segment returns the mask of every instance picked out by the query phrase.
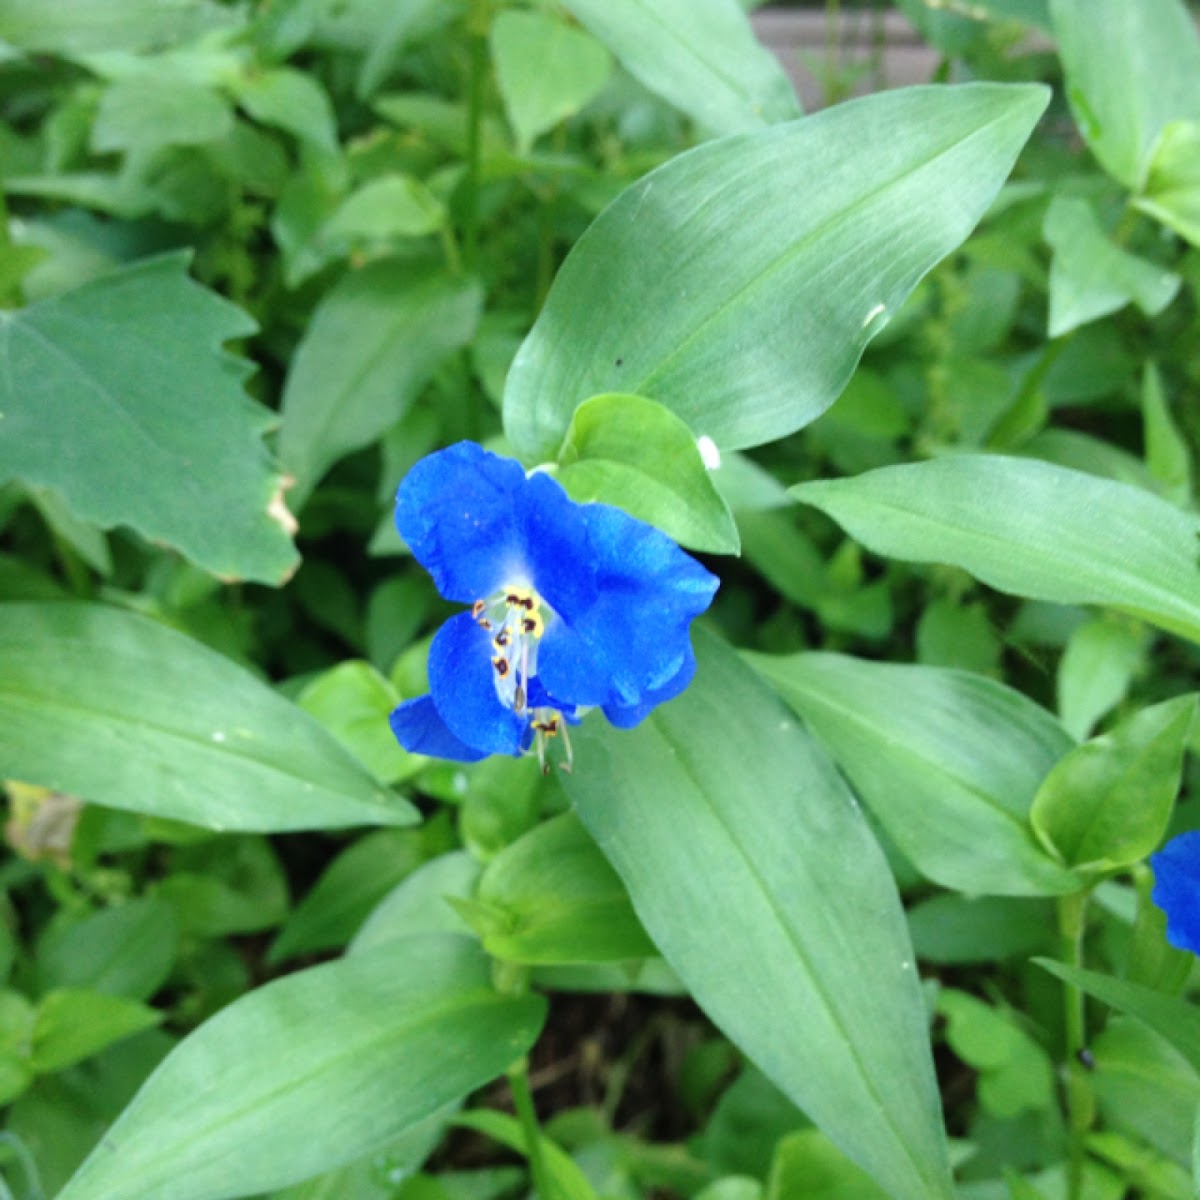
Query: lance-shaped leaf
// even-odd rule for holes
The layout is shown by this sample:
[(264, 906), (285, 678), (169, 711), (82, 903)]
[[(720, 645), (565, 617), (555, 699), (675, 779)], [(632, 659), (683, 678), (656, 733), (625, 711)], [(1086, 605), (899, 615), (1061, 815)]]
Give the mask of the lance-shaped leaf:
[(638, 916), (667, 961), (711, 1018), (850, 1156), (898, 1200), (931, 1200), (951, 1195), (943, 1132), (930, 1056), (925, 1013), (908, 934), (890, 870), (861, 813), (831, 762), (766, 685), (717, 638), (697, 632), (698, 675), (688, 690), (630, 732), (587, 721), (579, 732), (574, 772), (561, 780), (581, 819), (623, 879)]
[(1050, 714), (1019, 693), (989, 679), (959, 670), (864, 661), (836, 654), (810, 653), (788, 656), (752, 655), (751, 664), (771, 681), (827, 747), (898, 846), (925, 875), (941, 885), (977, 894), (1034, 895), (1077, 891), (1080, 882), (1037, 843), (1028, 817), (1040, 781), (1074, 742)]
[(508, 376), (504, 402), (505, 427), (517, 451), (532, 460), (553, 458), (577, 405), (602, 392), (636, 393), (657, 400), (725, 449), (756, 445), (795, 431), (825, 410), (842, 390), (864, 349), (924, 274), (968, 235), (995, 195), (1048, 99), (1042, 86), (973, 85), (896, 90), (838, 106), (801, 120), (712, 142), (680, 155), (629, 188), (601, 214), (572, 250)]
[(276, 980), (243, 996), (193, 1032), (159, 1066), (59, 1195), (59, 1200), (223, 1200), (271, 1191), (363, 1156), (496, 1076), (531, 1045), (540, 1029), (545, 1005), (540, 996), (502, 996), (491, 987), (488, 961), (475, 944), (451, 934), (396, 940), (386, 946)]
[(125, 524), (152, 541), (166, 543), (219, 577), (281, 583), (298, 562), (289, 536), (295, 525), (282, 500), (281, 477), (267, 454), (261, 435), (277, 422), (272, 412), (250, 400), (242, 386), (250, 364), (220, 349), (225, 341), (255, 332), (248, 315), (188, 279), (185, 255), (174, 254), (140, 263), (23, 310), (0, 313), (0, 408), (4, 431), (0, 441), (0, 482), (12, 479), (59, 493), (76, 516), (106, 529)]
[(385, 259), (350, 273), (322, 300), (291, 364), (284, 391), (279, 449), (281, 458), (296, 480), (296, 503), (301, 505), (326, 470), (341, 456), (370, 444), (398, 421), (444, 359), (472, 338), (479, 313), (482, 292), (477, 284), (399, 260)]
[(791, 84), (778, 61), (761, 45), (736, 0), (564, 0), (566, 8), (597, 38), (609, 47), (629, 73), (647, 87), (693, 118), (700, 126), (717, 134), (737, 132), (796, 117), (801, 111)]
[(165, 816), (212, 828), (271, 831), (370, 824), (407, 824), (417, 819), (413, 806), (386, 791), (318, 722), (227, 658), (173, 630), (123, 610), (82, 604), (0, 604), (0, 757), (6, 774), (114, 807)]
[(1200, 641), (1200, 573), (1196, 518), (1142, 489), (1036, 460), (987, 455), (963, 455), (879, 469), (853, 478), (806, 483), (791, 489), (795, 497), (824, 511), (872, 552), (910, 561), (944, 563), (961, 567), (1000, 591), (1065, 604), (1098, 604), (1120, 609), (1177, 634)]

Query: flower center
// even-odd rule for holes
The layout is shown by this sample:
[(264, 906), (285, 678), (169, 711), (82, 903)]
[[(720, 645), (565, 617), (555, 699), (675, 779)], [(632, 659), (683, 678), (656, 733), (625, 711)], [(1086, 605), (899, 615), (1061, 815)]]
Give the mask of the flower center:
[(549, 608), (534, 589), (521, 585), (502, 587), (486, 599), (476, 600), (472, 607), (472, 614), (479, 625), (491, 633), (493, 680), (500, 701), (519, 715), (529, 709), (538, 758), (544, 772), (549, 770), (546, 761), (546, 748), (551, 739), (562, 736), (566, 757), (563, 768), (569, 770), (572, 756), (563, 713), (552, 707), (540, 705), (529, 706), (530, 681), (536, 675), (538, 645), (545, 629)]

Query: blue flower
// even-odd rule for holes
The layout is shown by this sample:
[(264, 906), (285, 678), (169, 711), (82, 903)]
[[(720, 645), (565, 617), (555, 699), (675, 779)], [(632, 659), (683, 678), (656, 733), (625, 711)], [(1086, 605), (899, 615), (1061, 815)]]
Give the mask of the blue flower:
[(1150, 898), (1167, 915), (1167, 940), (1175, 947), (1200, 954), (1200, 830), (1179, 834), (1149, 859), (1156, 880)]
[(391, 728), (406, 750), (462, 761), (475, 761), (494, 753), (518, 755), (535, 745), (542, 762), (549, 739), (561, 735), (570, 762), (566, 725), (577, 723), (584, 709), (599, 706), (612, 724), (628, 728), (688, 686), (696, 667), (688, 635), (691, 620), (709, 606), (719, 581), (659, 530), (605, 504), (576, 504), (547, 473), (526, 474), (520, 464), (463, 441), (418, 461), (403, 481), (397, 494), (396, 519), (399, 532), (446, 599), (472, 606), (448, 620), (435, 635), (429, 655), (430, 694), (402, 703), (391, 715)]

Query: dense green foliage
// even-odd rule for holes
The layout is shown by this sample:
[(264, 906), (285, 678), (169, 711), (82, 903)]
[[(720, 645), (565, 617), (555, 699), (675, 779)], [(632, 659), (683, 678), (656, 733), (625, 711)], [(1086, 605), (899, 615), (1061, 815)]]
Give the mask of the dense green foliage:
[[(1187, 1200), (1200, 1184), (1200, 1018), (1188, 994), (1195, 958), (1168, 944), (1147, 860), (1171, 835), (1200, 826), (1195, 810), (1200, 593), (1194, 477), (1200, 421), (1200, 35), (1183, 0), (899, 0), (940, 64), (932, 80), (802, 112), (790, 81), (732, 0), (0, 0), (0, 774), (10, 802), (0, 927), (0, 1195), (25, 1200), (445, 1200), (694, 1198), (698, 1200)], [(569, 774), (527, 756), (453, 765), (402, 751), (387, 725), (395, 705), (425, 693), (429, 639), (450, 613), (391, 520), (396, 485), (425, 454), (467, 439), (552, 473), (576, 501), (614, 504), (672, 536), (723, 581), (693, 638), (700, 668), (691, 687), (628, 731), (585, 716)], [(831, 38), (817, 67), (832, 100), (864, 81)]]

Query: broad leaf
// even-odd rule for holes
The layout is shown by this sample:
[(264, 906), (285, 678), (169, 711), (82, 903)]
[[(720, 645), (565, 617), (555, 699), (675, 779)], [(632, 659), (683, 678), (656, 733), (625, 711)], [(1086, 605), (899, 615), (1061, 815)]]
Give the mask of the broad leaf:
[(536, 12), (509, 10), (500, 13), (493, 23), (490, 36), (496, 79), (520, 153), (527, 153), (538, 136), (581, 109), (605, 84), (612, 70), (612, 60), (605, 47), (588, 34), (556, 18)]
[(517, 451), (532, 460), (553, 458), (577, 405), (595, 394), (636, 393), (657, 400), (724, 449), (756, 445), (795, 431), (825, 410), (846, 384), (864, 348), (928, 271), (967, 236), (992, 200), (1047, 101), (1041, 86), (972, 85), (898, 90), (857, 100), (795, 122), (712, 142), (680, 155), (633, 185), (607, 208), (573, 248), (509, 374), (504, 401), (505, 426)]
[(8, 775), (111, 806), (160, 815), (219, 829), (277, 830), (369, 824), (405, 824), (417, 818), (412, 806), (387, 792), (315, 720), (225, 657), (169, 628), (122, 610), (82, 604), (0, 604), (0, 758)]
[[(545, 1002), (536, 996), (507, 997), (492, 990), (487, 959), (472, 943), (449, 934), (409, 939), (276, 980), (243, 996), (197, 1029), (163, 1060), (57, 1200), (225, 1200), (275, 1189), (355, 1159), (498, 1075), (531, 1045), (541, 1027)], [(313, 1113), (322, 1113), (318, 1134), (314, 1134)]]
[(0, 355), (7, 365), (0, 382), (4, 435), (0, 440), (0, 482), (13, 479), (59, 492), (76, 515), (106, 529), (126, 524), (150, 540), (174, 546), (194, 562), (222, 578), (281, 583), (298, 562), (289, 537), (295, 525), (282, 500), (282, 478), (271, 462), (260, 437), (277, 420), (268, 410), (249, 400), (241, 385), (249, 364), (221, 350), (222, 342), (254, 332), (249, 316), (187, 278), (184, 255), (170, 255), (127, 267), (66, 294), (22, 310), (0, 312)]
[(296, 503), (301, 505), (329, 466), (340, 457), (371, 443), (402, 417), (416, 395), (447, 356), (470, 340), (480, 311), (480, 286), (404, 260), (378, 260), (347, 275), (322, 301), (292, 361), (284, 391), (279, 449), (281, 459), (296, 479)]
[(1063, 604), (1098, 604), (1120, 609), (1177, 634), (1200, 641), (1200, 568), (1197, 564), (1197, 518), (1140, 489), (1036, 460), (984, 455), (961, 455), (876, 470), (853, 478), (806, 483), (791, 489), (795, 497), (824, 511), (872, 552), (911, 561), (958, 565), (1000, 591)]
[(1118, 311), (1132, 301), (1147, 316), (1157, 315), (1172, 301), (1180, 286), (1181, 278), (1148, 260), (1127, 252), (1106, 237), (1090, 205), (1081, 199), (1056, 196), (1045, 217), (1044, 234), (1054, 251), (1050, 274), (1048, 333), (1054, 339), (1081, 325)]
[(70, 5), (48, 4), (43, 0), (6, 0), (0, 10), (0, 39), (26, 50), (51, 54), (78, 55), (108, 50), (128, 52), (149, 51), (175, 41), (181, 41), (245, 21), (243, 15), (210, 0), (73, 0)]
[(1073, 743), (1051, 715), (1020, 693), (983, 677), (952, 669), (871, 662), (833, 654), (813, 653), (782, 657), (751, 655), (751, 664), (770, 680), (829, 750), (897, 845), (927, 877), (942, 885), (977, 894), (1035, 895), (1077, 891), (1080, 882), (1038, 845), (1029, 822), (1030, 807), (1042, 778)]
[(735, 0), (564, 0), (565, 7), (596, 37), (613, 51), (627, 71), (647, 87), (715, 134), (732, 133), (795, 117), (801, 112), (792, 87), (779, 62), (759, 42)]
[(503, 850), (484, 870), (475, 899), (494, 913), (494, 928), (484, 936), (484, 946), (493, 956), (529, 964), (585, 963), (641, 958), (656, 952), (634, 914), (622, 882), (573, 814), (564, 814), (541, 825)]
[(608, 395), (587, 399), (574, 414), (559, 454), (558, 480), (578, 503), (597, 501), (618, 505), (635, 517), (657, 526), (683, 545), (702, 551), (733, 554), (740, 550), (737, 527), (727, 505), (711, 479), (695, 439), (685, 423), (664, 407), (640, 396)]
[(1075, 0), (1051, 0), (1050, 7), (1067, 83), (1067, 95), (1084, 138), (1107, 171), (1132, 190), (1138, 190), (1145, 179), (1151, 153), (1163, 128), (1174, 119), (1200, 119), (1200, 37), (1182, 0), (1090, 0), (1084, 5)]
[(765, 685), (718, 639), (697, 633), (698, 675), (688, 690), (632, 731), (614, 731), (593, 720), (578, 731), (575, 771), (561, 780), (581, 819), (622, 877), (639, 917), (668, 962), (706, 1012), (839, 1146), (898, 1200), (930, 1200), (951, 1195), (942, 1126), (928, 1046), (925, 1012), (903, 914), (885, 858), (834, 767)]
[(1188, 737), (1196, 711), (1196, 695), (1186, 695), (1139, 711), (1106, 733), (1075, 748), (1054, 766), (1040, 787), (1031, 814), (1033, 825), (1044, 844), (1070, 866), (1107, 870), (1130, 866), (1148, 856), (1164, 838), (1179, 787)]
[(38, 1005), (30, 1036), (30, 1064), (37, 1073), (56, 1072), (94, 1055), (113, 1043), (158, 1024), (164, 1018), (162, 1013), (141, 1003), (118, 996), (79, 989), (56, 989), (43, 996)]
[(1110, 1006), (1142, 1021), (1172, 1044), (1200, 1072), (1200, 1014), (1194, 1005), (1181, 998), (1166, 995), (1161, 991), (1067, 964), (1042, 958), (1032, 960), (1052, 974)]
[(1194, 246), (1200, 246), (1200, 119), (1173, 122), (1165, 126), (1155, 147), (1142, 195), (1135, 200), (1136, 206), (1179, 234)]

